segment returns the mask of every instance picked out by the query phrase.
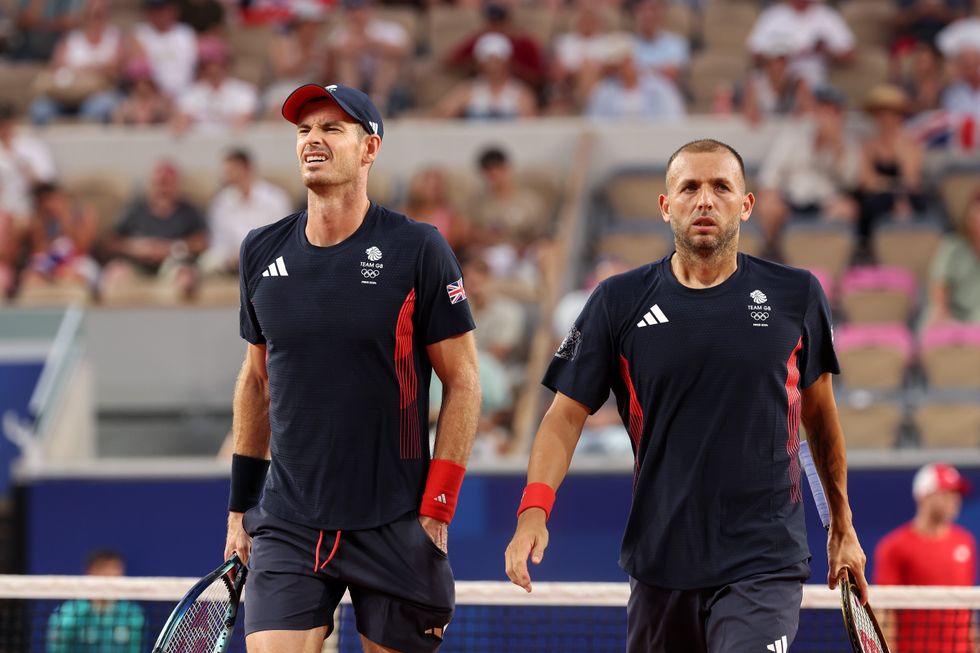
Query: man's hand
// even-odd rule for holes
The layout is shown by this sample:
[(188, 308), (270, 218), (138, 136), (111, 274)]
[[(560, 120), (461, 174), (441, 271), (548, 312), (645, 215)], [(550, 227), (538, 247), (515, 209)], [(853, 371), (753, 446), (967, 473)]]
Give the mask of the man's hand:
[(849, 569), (856, 583), (862, 604), (866, 604), (868, 600), (868, 585), (865, 574), (866, 557), (852, 525), (848, 524), (847, 526), (838, 530), (832, 527), (828, 539), (828, 586), (831, 590), (836, 588), (841, 574), (845, 568)]
[(229, 512), (228, 525), (224, 558), (226, 560), (230, 557), (232, 553), (237, 553), (243, 563), (247, 563), (250, 556), (251, 548), (251, 539), (244, 529), (242, 522), (244, 513), (236, 512)]
[(515, 584), (531, 593), (531, 580), (527, 563), (529, 555), (533, 564), (540, 564), (543, 558), (544, 552), (548, 545), (549, 537), (546, 525), (546, 516), (544, 510), (540, 508), (529, 508), (519, 515), (516, 531), (505, 552), (505, 563), (507, 576)]
[(448, 555), (448, 524), (427, 516), (419, 516), (419, 522), (435, 545)]

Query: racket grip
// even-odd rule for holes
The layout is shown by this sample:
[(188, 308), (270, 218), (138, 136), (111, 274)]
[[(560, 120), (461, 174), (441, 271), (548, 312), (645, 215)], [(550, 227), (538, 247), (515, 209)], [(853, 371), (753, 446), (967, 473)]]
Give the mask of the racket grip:
[(800, 460), (806, 474), (818, 513), (821, 521), (825, 529), (829, 529), (830, 525), (830, 518), (828, 505), (822, 484), (815, 466), (807, 441), (802, 441), (800, 444), (799, 454)]

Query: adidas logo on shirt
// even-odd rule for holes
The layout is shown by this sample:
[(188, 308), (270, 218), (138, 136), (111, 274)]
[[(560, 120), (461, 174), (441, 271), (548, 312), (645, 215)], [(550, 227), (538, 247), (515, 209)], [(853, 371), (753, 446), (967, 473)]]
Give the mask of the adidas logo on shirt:
[(774, 643), (767, 645), (767, 650), (776, 653), (789, 653), (787, 636), (783, 635), (780, 639), (776, 640)]
[(637, 327), (643, 328), (641, 327), (651, 326), (659, 324), (663, 324), (669, 322), (667, 317), (658, 305), (654, 304), (644, 316), (642, 320), (637, 323)]
[(441, 494), (434, 498), (434, 501), (444, 504), (448, 504), (445, 494)]
[(263, 277), (288, 276), (288, 274), (284, 262), (283, 256), (279, 256), (274, 263), (270, 264), (267, 269), (262, 274)]

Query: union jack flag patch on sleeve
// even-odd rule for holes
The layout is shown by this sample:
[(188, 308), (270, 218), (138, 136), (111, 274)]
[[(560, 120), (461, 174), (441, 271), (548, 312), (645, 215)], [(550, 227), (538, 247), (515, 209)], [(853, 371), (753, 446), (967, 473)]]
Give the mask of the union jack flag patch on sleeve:
[(453, 304), (463, 301), (467, 299), (463, 284), (462, 277), (456, 281), (447, 285), (447, 292), (451, 302)]

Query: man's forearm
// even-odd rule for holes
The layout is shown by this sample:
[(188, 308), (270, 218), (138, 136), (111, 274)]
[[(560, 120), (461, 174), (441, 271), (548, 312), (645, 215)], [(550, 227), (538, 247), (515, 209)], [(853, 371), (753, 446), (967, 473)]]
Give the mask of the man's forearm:
[(270, 458), (269, 447), (271, 433), (268, 410), (269, 406), (268, 385), (255, 377), (242, 370), (237, 380), (233, 404), (233, 423), (234, 453), (255, 458)]
[(478, 375), (475, 371), (471, 374), (467, 374), (444, 384), (443, 399), (438, 420), (433, 454), (433, 458), (448, 460), (465, 467), (469, 458), (476, 434), (480, 413), (481, 395)]
[(826, 406), (806, 424), (807, 436), (813, 456), (815, 465), (823, 483), (831, 517), (831, 527), (841, 524), (851, 524), (852, 517), (847, 495), (847, 467), (844, 437), (835, 410), (831, 416), (826, 413), (832, 409)]

